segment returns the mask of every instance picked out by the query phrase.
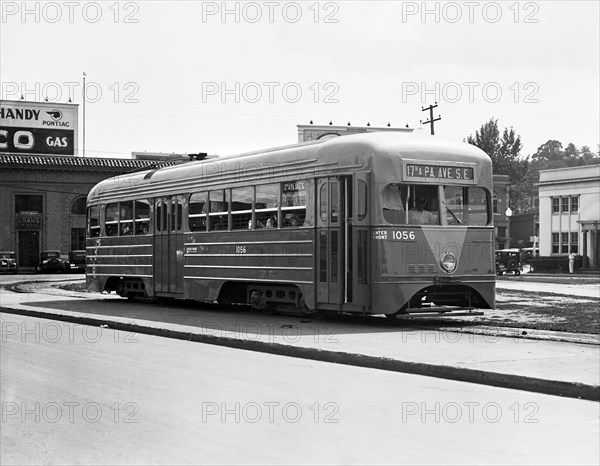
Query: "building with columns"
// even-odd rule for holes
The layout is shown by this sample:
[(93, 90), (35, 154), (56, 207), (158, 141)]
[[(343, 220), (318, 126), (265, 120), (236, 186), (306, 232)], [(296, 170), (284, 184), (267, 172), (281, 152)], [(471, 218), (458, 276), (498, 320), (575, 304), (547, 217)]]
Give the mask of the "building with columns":
[(541, 256), (561, 255), (565, 256), (571, 251), (583, 257), (583, 266), (596, 269), (600, 267), (600, 239), (598, 233), (600, 221), (600, 165), (590, 165), (540, 171), (539, 192), (539, 247)]

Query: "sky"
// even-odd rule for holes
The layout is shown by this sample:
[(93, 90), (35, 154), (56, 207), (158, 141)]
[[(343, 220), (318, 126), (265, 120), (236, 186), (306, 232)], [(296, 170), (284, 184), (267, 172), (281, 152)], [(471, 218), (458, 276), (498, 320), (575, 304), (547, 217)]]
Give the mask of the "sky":
[(2, 99), (65, 102), (70, 98), (79, 105), (79, 148), (82, 152), (83, 100), (83, 73), (86, 80), (85, 128), (86, 156), (129, 157), (132, 151), (226, 154), (297, 143), (297, 124), (337, 124), (419, 127), (430, 115), (421, 109), (437, 102), (435, 134), (461, 141), (495, 117), (501, 130), (512, 126), (523, 142), (522, 156), (532, 154), (549, 138), (598, 151), (600, 122), (599, 75), (599, 1), (511, 1), (419, 2), (407, 1), (266, 1), (262, 2), (134, 1), (0, 2), (0, 90)]

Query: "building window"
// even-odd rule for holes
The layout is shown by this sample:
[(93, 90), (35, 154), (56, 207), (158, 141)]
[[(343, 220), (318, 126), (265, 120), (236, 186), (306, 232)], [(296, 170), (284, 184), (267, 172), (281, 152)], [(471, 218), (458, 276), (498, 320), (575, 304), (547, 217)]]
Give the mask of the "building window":
[(552, 199), (552, 213), (560, 213), (560, 198), (554, 197)]
[(86, 250), (86, 228), (71, 228), (71, 251), (80, 250)]
[(566, 254), (569, 252), (569, 234), (568, 232), (564, 232), (562, 233), (561, 234), (561, 250), (560, 248), (561, 253)]
[(560, 250), (560, 237), (559, 233), (552, 233), (552, 253), (554, 254), (558, 254)]
[(562, 202), (562, 213), (569, 212), (569, 197), (563, 197), (561, 198)]
[(493, 212), (494, 214), (498, 214), (499, 213), (498, 208), (498, 197), (495, 191), (493, 194)]
[(578, 239), (579, 235), (578, 232), (571, 232), (571, 240), (570, 249), (572, 253), (578, 254)]
[(578, 200), (578, 196), (572, 196), (571, 199), (571, 210), (573, 213), (578, 211), (578, 206), (579, 202)]
[(86, 213), (86, 197), (80, 197), (75, 200), (72, 204), (71, 209), (71, 214), (74, 215), (85, 215)]
[(499, 227), (501, 226), (497, 227), (497, 236), (500, 238), (505, 238), (506, 236), (506, 227)]
[(24, 213), (28, 212), (39, 213), (43, 213), (43, 195), (15, 195), (15, 213)]

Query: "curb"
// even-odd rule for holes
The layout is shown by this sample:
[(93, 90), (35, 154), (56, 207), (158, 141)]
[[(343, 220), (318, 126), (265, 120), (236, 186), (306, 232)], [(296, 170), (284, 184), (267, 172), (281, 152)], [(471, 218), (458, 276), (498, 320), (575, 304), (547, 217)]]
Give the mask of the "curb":
[(418, 375), (538, 393), (600, 402), (600, 387), (572, 382), (556, 381), (518, 375), (488, 372), (481, 370), (406, 361), (382, 357), (370, 356), (359, 354), (292, 346), (279, 343), (239, 339), (178, 330), (166, 329), (134, 322), (118, 322), (100, 317), (92, 317), (86, 314), (74, 313), (70, 315), (10, 308), (0, 306), (0, 311), (12, 314), (63, 321), (92, 326), (106, 325), (111, 329), (202, 343), (238, 349), (311, 360)]

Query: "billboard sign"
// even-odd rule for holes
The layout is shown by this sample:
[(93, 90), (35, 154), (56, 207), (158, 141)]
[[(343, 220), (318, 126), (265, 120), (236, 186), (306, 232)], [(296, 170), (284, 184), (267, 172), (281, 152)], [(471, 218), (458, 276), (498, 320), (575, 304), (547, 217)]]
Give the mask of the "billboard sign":
[(73, 156), (77, 154), (78, 128), (78, 105), (57, 103), (17, 101), (0, 101), (0, 153), (58, 155), (69, 155)]

